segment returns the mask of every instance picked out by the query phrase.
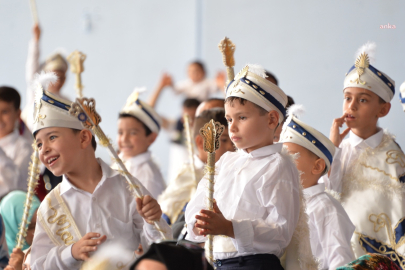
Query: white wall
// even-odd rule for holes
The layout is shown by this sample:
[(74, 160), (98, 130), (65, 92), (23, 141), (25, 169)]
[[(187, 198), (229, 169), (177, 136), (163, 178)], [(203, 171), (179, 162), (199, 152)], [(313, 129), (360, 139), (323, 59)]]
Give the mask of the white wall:
[[(344, 75), (354, 62), (354, 54), (358, 47), (367, 41), (376, 41), (378, 46), (375, 66), (396, 80), (397, 89), (390, 114), (379, 122), (396, 135), (399, 143), (405, 146), (405, 117), (398, 100), (399, 85), (405, 80), (405, 55), (404, 51), (405, 37), (405, 2), (399, 0), (385, 1), (348, 0), (334, 1), (299, 1), (231, 0), (201, 1), (202, 5), (202, 58), (206, 61), (210, 76), (224, 67), (216, 45), (227, 34), (237, 46), (235, 55), (237, 72), (245, 63), (259, 63), (276, 74), (284, 91), (306, 106), (308, 112), (302, 119), (328, 135), (332, 119), (340, 116), (342, 112), (342, 87)], [(84, 95), (96, 98), (98, 110), (103, 119), (101, 126), (115, 140), (117, 113), (135, 86), (147, 86), (150, 94), (162, 71), (169, 71), (177, 81), (186, 77), (186, 64), (197, 55), (196, 10), (197, 0), (148, 1), (122, 0), (113, 1), (99, 0), (77, 0), (63, 1), (37, 0), (40, 23), (43, 29), (41, 44), (42, 59), (59, 47), (64, 47), (68, 53), (78, 48), (87, 55), (83, 77)], [(0, 0), (0, 85), (11, 85), (20, 90), (25, 103), (25, 62), (27, 54), (27, 44), (31, 36), (32, 20), (27, 0)], [(180, 111), (181, 98), (175, 96), (167, 89), (158, 104), (158, 111), (170, 117), (177, 117)], [(167, 135), (162, 132), (152, 150), (166, 173), (168, 153)], [(63, 92), (73, 98), (73, 76), (69, 75)], [(90, 14), (92, 29), (85, 32), (86, 15)], [(380, 29), (380, 25), (396, 25), (396, 29)], [(108, 157), (105, 152), (98, 151), (99, 156)]]

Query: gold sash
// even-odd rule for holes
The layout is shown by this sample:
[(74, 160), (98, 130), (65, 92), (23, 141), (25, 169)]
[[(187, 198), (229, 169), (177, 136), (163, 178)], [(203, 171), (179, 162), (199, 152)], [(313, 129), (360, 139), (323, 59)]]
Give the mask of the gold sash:
[(68, 208), (60, 195), (60, 184), (52, 190), (45, 198), (39, 207), (37, 216), (39, 221), (49, 237), (56, 246), (68, 246), (75, 243), (82, 238), (80, 233)]

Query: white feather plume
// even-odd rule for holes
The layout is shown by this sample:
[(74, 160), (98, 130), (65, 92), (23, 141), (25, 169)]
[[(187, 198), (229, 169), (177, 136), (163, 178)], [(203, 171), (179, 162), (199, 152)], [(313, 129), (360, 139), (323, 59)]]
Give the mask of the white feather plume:
[(136, 92), (140, 94), (144, 92), (146, 92), (147, 88), (145, 87), (135, 87), (133, 91), (134, 92)]
[(366, 43), (358, 49), (356, 53), (355, 58), (356, 60), (362, 53), (366, 53), (368, 55), (370, 64), (374, 64), (375, 62), (375, 61), (376, 44), (377, 43), (368, 41), (367, 43)]
[(47, 89), (50, 83), (55, 83), (58, 79), (57, 75), (53, 72), (46, 72), (42, 71), (42, 72), (38, 74), (39, 73), (35, 74), (35, 75), (33, 83), (33, 87), (35, 90), (35, 104), (40, 104), (40, 100), (42, 97), (44, 88), (45, 89)]
[(303, 105), (301, 104), (292, 104), (287, 110), (287, 115), (290, 116), (296, 116), (294, 117), (299, 118), (305, 113), (305, 109)]
[(249, 67), (249, 71), (256, 74), (257, 75), (262, 77), (265, 78), (267, 77), (265, 71), (265, 69), (261, 66), (257, 64), (247, 64)]

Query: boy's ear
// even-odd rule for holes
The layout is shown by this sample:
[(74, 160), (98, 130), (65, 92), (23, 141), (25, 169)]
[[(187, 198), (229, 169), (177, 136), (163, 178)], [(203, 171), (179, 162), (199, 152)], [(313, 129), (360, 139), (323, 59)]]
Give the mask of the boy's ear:
[(203, 139), (201, 135), (197, 135), (195, 138), (195, 143), (197, 148), (199, 152), (203, 151)]
[(17, 116), (20, 120), (21, 113), (21, 109), (18, 109), (17, 112)]
[(148, 135), (148, 140), (149, 146), (155, 141), (158, 135), (157, 133), (153, 132), (152, 133)]
[(389, 113), (391, 107), (391, 103), (387, 102), (382, 104), (381, 103), (380, 110), (377, 115), (379, 118), (384, 117)]
[(325, 161), (321, 158), (318, 158), (315, 162), (313, 166), (312, 171), (311, 171), (313, 175), (320, 175), (325, 171), (326, 165)]
[(88, 130), (86, 129), (84, 129), (79, 132), (80, 137), (80, 141), (82, 149), (85, 149), (90, 145), (91, 148), (92, 136), (93, 136), (91, 132)]
[(270, 129), (275, 130), (276, 126), (277, 127), (279, 120), (279, 114), (274, 110), (270, 110), (272, 111), (268, 112), (268, 125)]

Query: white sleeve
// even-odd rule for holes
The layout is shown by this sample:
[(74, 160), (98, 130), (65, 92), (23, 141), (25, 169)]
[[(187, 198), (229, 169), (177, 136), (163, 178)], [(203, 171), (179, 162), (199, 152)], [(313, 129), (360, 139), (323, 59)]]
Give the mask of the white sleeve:
[[(248, 219), (232, 220), (235, 238), (232, 241), (239, 253), (249, 252), (254, 254), (256, 251), (275, 250), (285, 249), (290, 242), (298, 222), (300, 208), (299, 183), (298, 171), (294, 168), (280, 165), (273, 172), (267, 173), (262, 176), (263, 182), (269, 183), (257, 190), (261, 205), (265, 208), (267, 215), (264, 219), (256, 219), (252, 220)], [(264, 179), (271, 177), (273, 180)]]
[(42, 226), (40, 222), (37, 222), (32, 246), (31, 251), (31, 269), (34, 270), (50, 269), (55, 270), (62, 269), (80, 269), (82, 261), (78, 261), (72, 257), (71, 249), (73, 245), (65, 246), (55, 246), (53, 242), (49, 238), (47, 234)]
[(329, 177), (327, 173), (321, 178), (325, 184), (326, 188), (330, 190), (333, 190), (339, 193), (341, 193), (342, 189), (343, 169), (342, 158), (342, 149), (340, 148), (336, 148), (336, 152), (335, 153), (330, 171), (330, 175)]
[(18, 183), (20, 178), (20, 174), (18, 166), (15, 164), (13, 160), (6, 155), (6, 154), (1, 147), (0, 150), (0, 197), (5, 195), (9, 192), (13, 190), (17, 189)]
[(354, 227), (347, 215), (343, 215), (333, 210), (323, 214), (321, 220), (316, 220), (316, 225), (318, 236), (323, 252), (323, 256), (327, 261), (327, 263), (328, 269), (335, 269), (348, 263), (355, 259), (351, 244), (351, 238), (354, 231)]

